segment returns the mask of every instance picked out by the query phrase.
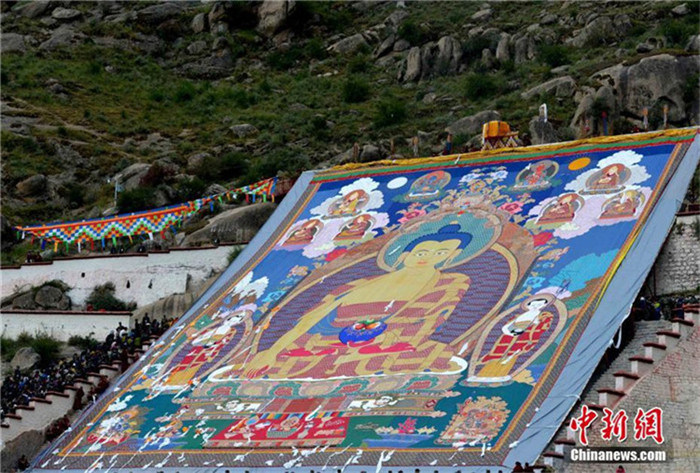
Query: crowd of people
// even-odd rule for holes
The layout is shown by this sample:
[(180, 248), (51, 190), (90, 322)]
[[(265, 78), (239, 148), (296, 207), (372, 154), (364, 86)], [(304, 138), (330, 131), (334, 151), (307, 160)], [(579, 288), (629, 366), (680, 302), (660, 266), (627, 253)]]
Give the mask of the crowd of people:
[[(119, 362), (123, 371), (130, 365), (129, 357), (152, 336), (159, 336), (172, 324), (172, 320), (164, 317), (161, 321), (150, 319), (147, 314), (141, 322), (136, 321), (134, 328), (130, 330), (121, 324), (107, 335), (104, 341), (100, 343), (96, 342), (89, 348), (66, 359), (48, 361), (45, 368), (37, 368), (26, 374), (16, 368), (13, 373), (6, 376), (0, 389), (1, 408), (0, 417), (4, 418), (7, 413), (14, 413), (17, 406), (28, 405), (31, 398), (43, 398), (50, 391), (63, 392), (65, 387), (73, 385), (76, 379), (86, 379), (89, 373), (99, 372), (101, 365)], [(91, 398), (100, 394), (109, 386), (104, 380), (88, 394)], [(76, 397), (75, 409), (80, 409), (82, 400), (84, 394)]]
[(632, 311), (635, 320), (660, 320), (665, 319), (670, 320), (674, 318), (684, 318), (684, 306), (689, 305), (698, 304), (699, 300), (697, 296), (691, 296), (684, 297), (676, 297), (652, 298), (639, 297), (633, 304)]

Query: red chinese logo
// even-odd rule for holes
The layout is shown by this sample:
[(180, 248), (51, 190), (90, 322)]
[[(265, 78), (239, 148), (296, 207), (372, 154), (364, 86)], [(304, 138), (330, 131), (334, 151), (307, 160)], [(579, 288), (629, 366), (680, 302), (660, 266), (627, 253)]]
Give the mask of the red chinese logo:
[(577, 418), (572, 418), (569, 425), (572, 430), (579, 433), (579, 442), (583, 445), (588, 445), (588, 440), (586, 430), (590, 425), (597, 417), (597, 414), (589, 409), (587, 405), (582, 406), (581, 416)]
[(662, 427), (662, 408), (655, 407), (645, 412), (643, 409), (639, 408), (635, 416), (634, 421), (635, 434), (634, 435), (635, 440), (643, 440), (647, 438), (653, 438), (658, 445), (664, 442)]
[(600, 432), (603, 440), (611, 441), (612, 437), (617, 437), (618, 442), (624, 442), (627, 437), (627, 426), (628, 416), (624, 410), (620, 410), (617, 414), (613, 415), (613, 411), (607, 408), (603, 409), (604, 414), (602, 418), (602, 421), (604, 425)]
[[(662, 420), (663, 413), (661, 408), (656, 407), (648, 410), (638, 409), (634, 419), (634, 440), (639, 441), (651, 438), (658, 444), (664, 443)], [(609, 441), (616, 437), (618, 442), (624, 442), (627, 438), (627, 423), (629, 418), (623, 408), (616, 413), (612, 410), (606, 407), (603, 410), (601, 434), (603, 440)], [(581, 415), (570, 420), (569, 427), (579, 435), (578, 440), (581, 445), (588, 446), (587, 428), (597, 419), (598, 415), (583, 404), (581, 411)]]

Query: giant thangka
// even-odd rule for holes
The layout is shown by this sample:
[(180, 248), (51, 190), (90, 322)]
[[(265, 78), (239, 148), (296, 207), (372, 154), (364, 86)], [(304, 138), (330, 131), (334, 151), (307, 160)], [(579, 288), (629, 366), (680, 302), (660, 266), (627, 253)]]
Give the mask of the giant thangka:
[(448, 472), (463, 464), (483, 470), (535, 459), (563, 421), (626, 314), (668, 230), (699, 157), (695, 128), (496, 152), (392, 162), (305, 173), (255, 240), (193, 308), (164, 336), (33, 465), (38, 470), (214, 470), (221, 467), (283, 471), (331, 468), (348, 471), (407, 466)]

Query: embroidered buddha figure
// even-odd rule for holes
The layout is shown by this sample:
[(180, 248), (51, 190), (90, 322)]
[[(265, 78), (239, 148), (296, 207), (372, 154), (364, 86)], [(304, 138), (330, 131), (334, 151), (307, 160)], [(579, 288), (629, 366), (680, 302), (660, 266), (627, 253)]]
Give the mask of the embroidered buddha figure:
[(547, 206), (538, 220), (538, 223), (561, 223), (573, 221), (575, 213), (581, 205), (579, 198), (576, 194), (570, 193), (559, 197), (556, 201)]
[(364, 237), (365, 233), (372, 227), (373, 221), (372, 217), (368, 214), (361, 214), (343, 227), (339, 233), (333, 240), (358, 240)]
[(451, 178), (449, 174), (443, 171), (434, 171), (418, 178), (413, 184), (407, 197), (410, 200), (421, 200), (438, 196), (442, 188), (443, 188), (449, 183)]
[(613, 197), (603, 205), (603, 209), (600, 218), (603, 219), (612, 219), (629, 217), (633, 217), (635, 214), (639, 205), (643, 202), (643, 195), (637, 191), (633, 190), (629, 190)]
[(304, 223), (298, 228), (290, 233), (289, 237), (283, 243), (284, 246), (297, 245), (305, 245), (311, 243), (316, 235), (324, 225), (318, 219), (313, 219)]
[(367, 204), (369, 197), (365, 191), (361, 189), (352, 191), (337, 200), (330, 205), (328, 211), (328, 217), (339, 217), (355, 215)]
[(245, 355), (246, 360), (235, 360), (231, 370), (247, 377), (267, 377), (272, 379), (297, 378), (327, 378), (337, 376), (357, 376), (379, 374), (429, 372), (459, 372), (467, 366), (465, 361), (455, 356), (456, 350), (450, 345), (430, 338), (444, 324), (470, 287), (470, 278), (464, 274), (443, 269), (469, 245), (473, 237), (455, 223), (448, 223), (434, 233), (419, 234), (405, 245), (390, 271), (382, 274), (353, 280), (329, 292), (316, 306), (309, 309), (297, 319), (294, 327), (286, 331), (268, 348), (260, 351), (253, 356)]
[(589, 191), (597, 193), (607, 193), (616, 191), (621, 189), (621, 185), (627, 178), (629, 174), (629, 170), (622, 163), (616, 163), (605, 167), (598, 173), (591, 177), (587, 185)]

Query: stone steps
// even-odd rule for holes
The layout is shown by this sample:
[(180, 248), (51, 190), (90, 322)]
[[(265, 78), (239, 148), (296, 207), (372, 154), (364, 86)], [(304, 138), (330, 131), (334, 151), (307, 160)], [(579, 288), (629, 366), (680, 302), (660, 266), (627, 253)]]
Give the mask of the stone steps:
[[(17, 406), (15, 413), (7, 413), (5, 419), (0, 426), (3, 446), (23, 433), (30, 430), (38, 430), (43, 432), (51, 423), (69, 413), (72, 409), (78, 393), (82, 387), (83, 393), (83, 402), (89, 401), (88, 396), (93, 388), (97, 387), (101, 380), (105, 379), (110, 382), (122, 372), (120, 362), (116, 362), (111, 365), (100, 365), (98, 373), (88, 373), (87, 379), (76, 379), (73, 385), (64, 387), (63, 392), (48, 391), (44, 398), (32, 398), (27, 406)], [(143, 344), (142, 349), (129, 357), (131, 363), (135, 362), (150, 346), (157, 338), (152, 338)]]
[[(605, 408), (614, 409), (622, 399), (626, 397), (639, 381), (652, 371), (655, 366), (684, 339), (700, 326), (700, 309), (696, 306), (685, 306), (683, 319), (674, 319), (670, 321), (639, 321), (635, 327), (635, 336), (608, 368), (588, 389), (581, 402), (575, 406), (572, 412), (578, 412), (582, 403), (600, 415)], [(555, 440), (550, 444), (551, 448), (540, 456), (544, 464), (558, 470), (562, 467), (570, 449), (577, 445), (574, 433), (565, 422), (559, 432), (554, 436)], [(591, 428), (600, 422), (598, 417)], [(632, 356), (626, 356), (630, 353), (638, 353)]]

